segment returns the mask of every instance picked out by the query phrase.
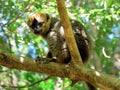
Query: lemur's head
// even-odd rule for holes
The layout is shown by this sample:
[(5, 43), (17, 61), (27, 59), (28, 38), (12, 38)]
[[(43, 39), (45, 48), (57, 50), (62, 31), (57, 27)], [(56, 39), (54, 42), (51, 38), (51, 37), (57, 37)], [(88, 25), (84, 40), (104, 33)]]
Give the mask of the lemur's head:
[(47, 33), (50, 27), (51, 20), (48, 14), (38, 13), (40, 14), (35, 14), (29, 17), (28, 21), (28, 25), (31, 29), (33, 33), (37, 35), (41, 35)]

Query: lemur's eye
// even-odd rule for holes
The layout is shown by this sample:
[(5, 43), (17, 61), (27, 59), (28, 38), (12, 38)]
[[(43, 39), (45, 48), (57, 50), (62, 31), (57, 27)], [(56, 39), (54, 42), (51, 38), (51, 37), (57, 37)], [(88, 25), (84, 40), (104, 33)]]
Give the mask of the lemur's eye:
[(38, 25), (41, 26), (45, 23), (43, 22), (39, 22)]

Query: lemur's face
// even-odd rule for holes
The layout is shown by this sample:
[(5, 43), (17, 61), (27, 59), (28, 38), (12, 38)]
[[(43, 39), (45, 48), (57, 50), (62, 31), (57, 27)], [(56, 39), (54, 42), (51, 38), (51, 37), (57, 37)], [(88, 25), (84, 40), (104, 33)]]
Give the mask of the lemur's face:
[(30, 28), (31, 28), (33, 33), (37, 35), (41, 35), (46, 33), (49, 29), (50, 25), (50, 19), (48, 15), (46, 14), (36, 14), (32, 16), (31, 16), (28, 21), (28, 24)]

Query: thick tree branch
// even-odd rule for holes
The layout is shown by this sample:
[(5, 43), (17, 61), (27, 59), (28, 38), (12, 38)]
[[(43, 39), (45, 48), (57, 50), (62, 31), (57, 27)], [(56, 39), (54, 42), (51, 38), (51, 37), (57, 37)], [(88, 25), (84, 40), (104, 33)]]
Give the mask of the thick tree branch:
[(83, 65), (82, 62), (82, 60), (79, 53), (75, 39), (73, 33), (70, 21), (68, 17), (68, 15), (65, 5), (64, 0), (56, 0), (57, 2), (58, 9), (60, 16), (61, 21), (64, 29), (66, 40), (66, 41), (68, 45), (68, 47), (70, 51), (72, 58), (72, 62), (76, 65)]
[(64, 77), (62, 78), (66, 77), (71, 79), (72, 80), (77, 80), (75, 81), (83, 80), (91, 83), (98, 87), (102, 88), (106, 90), (120, 90), (120, 80), (117, 78), (115, 78), (111, 76), (100, 73), (94, 70), (91, 70), (81, 66), (78, 67), (80, 67), (79, 69), (72, 65), (59, 64), (57, 63), (51, 62), (47, 64), (37, 64), (34, 60), (27, 58), (14, 55), (6, 53), (0, 53), (0, 65), (5, 66), (9, 68), (13, 68), (21, 70), (30, 71), (36, 72), (43, 73), (55, 76)]

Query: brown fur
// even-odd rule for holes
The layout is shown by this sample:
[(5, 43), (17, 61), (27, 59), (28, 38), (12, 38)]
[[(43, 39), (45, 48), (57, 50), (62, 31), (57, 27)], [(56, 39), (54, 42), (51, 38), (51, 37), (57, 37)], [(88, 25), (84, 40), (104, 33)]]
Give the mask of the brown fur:
[[(50, 19), (49, 15), (40, 13), (41, 14), (36, 14), (30, 17), (28, 21), (28, 24), (31, 29), (32, 30), (34, 34), (42, 36), (47, 42), (48, 43), (49, 51), (47, 57), (51, 58), (56, 57), (57, 59), (57, 61), (55, 62), (62, 63), (69, 63), (71, 59), (71, 56), (66, 42), (64, 34), (64, 30), (61, 24), (61, 21), (57, 18), (55, 18), (51, 17)], [(90, 43), (88, 37), (88, 36), (85, 31), (85, 29), (81, 23), (77, 21), (73, 20), (71, 20), (71, 23), (74, 35), (78, 48), (79, 51), (82, 58), (83, 63), (86, 64), (87, 60), (88, 62), (90, 47)], [(96, 90), (96, 88), (90, 84), (88, 82), (87, 84), (89, 88), (89, 90)]]
[[(36, 27), (38, 26), (34, 24), (37, 23), (39, 27), (39, 22), (44, 22), (42, 26), (40, 27), (41, 29), (40, 33), (38, 28), (37, 30), (39, 31), (36, 34), (35, 32), (36, 35), (40, 35), (47, 41), (49, 48), (49, 53), (51, 56), (48, 55), (48, 57), (55, 57), (57, 58), (57, 62), (62, 63), (69, 63), (71, 59), (71, 56), (66, 42), (64, 34), (64, 30), (59, 19), (55, 18), (51, 18), (46, 14), (41, 14), (43, 13), (39, 14), (36, 14), (30, 17), (28, 21), (28, 25), (32, 30), (34, 34), (35, 31), (34, 27)], [(83, 61), (83, 63), (86, 63), (88, 61), (89, 53), (89, 42), (88, 37), (83, 26), (80, 22), (73, 20), (71, 20), (72, 27), (73, 31), (76, 41), (77, 45)], [(32, 24), (32, 28), (31, 26)]]

